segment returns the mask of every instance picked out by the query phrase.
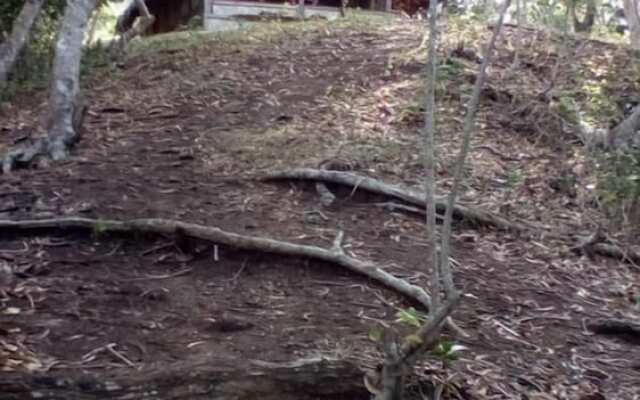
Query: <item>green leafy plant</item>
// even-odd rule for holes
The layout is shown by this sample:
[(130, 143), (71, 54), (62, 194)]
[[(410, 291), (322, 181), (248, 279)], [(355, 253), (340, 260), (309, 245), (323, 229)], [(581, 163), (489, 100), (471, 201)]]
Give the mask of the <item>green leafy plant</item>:
[(373, 326), (375, 327), (371, 328), (368, 334), (368, 338), (373, 342), (377, 342), (376, 343), (381, 341), (384, 334), (384, 332), (382, 328), (378, 326)]
[(103, 234), (109, 230), (109, 226), (106, 224), (99, 222), (95, 224), (93, 228), (93, 233), (95, 236), (99, 236)]
[(514, 188), (516, 187), (523, 182), (523, 175), (520, 169), (514, 169), (508, 174), (507, 179), (507, 184), (510, 188)]
[(407, 309), (403, 309), (399, 310), (396, 314), (396, 318), (395, 322), (417, 328), (421, 327), (427, 319), (427, 315), (422, 312), (416, 310), (412, 307)]
[(467, 347), (457, 344), (452, 341), (445, 340), (440, 342), (432, 351), (432, 353), (439, 358), (444, 361), (453, 361), (457, 359), (460, 351), (467, 349)]

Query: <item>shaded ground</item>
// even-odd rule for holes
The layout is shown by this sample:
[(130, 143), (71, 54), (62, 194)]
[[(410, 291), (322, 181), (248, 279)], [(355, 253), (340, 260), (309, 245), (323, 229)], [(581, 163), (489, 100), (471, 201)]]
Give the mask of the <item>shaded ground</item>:
[[(91, 106), (86, 132), (72, 159), (43, 170), (19, 171), (0, 180), (0, 214), (9, 219), (72, 215), (112, 218), (167, 217), (224, 228), (230, 231), (329, 246), (337, 229), (345, 230), (348, 251), (387, 266), (391, 273), (424, 285), (422, 219), (384, 211), (372, 203), (383, 200), (345, 192), (336, 206), (322, 210), (311, 185), (259, 183), (248, 178), (267, 171), (289, 167), (316, 166), (329, 159), (340, 159), (357, 171), (414, 187), (421, 184), (418, 96), (421, 59), (410, 54), (420, 42), (420, 28), (404, 22), (378, 26), (362, 26), (313, 24), (304, 29), (289, 26), (241, 39), (207, 42), (197, 47), (154, 51), (130, 58), (120, 70), (97, 73), (86, 85)], [(262, 254), (248, 254), (201, 243), (182, 243), (174, 238), (126, 238), (70, 234), (65, 236), (1, 237), (0, 258), (22, 273), (16, 290), (2, 301), (0, 356), (5, 369), (117, 369), (181, 361), (196, 357), (282, 361), (320, 353), (352, 358), (369, 367), (376, 362), (367, 333), (380, 321), (393, 322), (396, 306), (408, 306), (397, 295), (330, 265)], [(447, 372), (434, 362), (428, 365), (442, 377), (458, 372), (454, 379), (466, 398), (633, 399), (640, 395), (640, 347), (630, 342), (591, 335), (583, 325), (590, 319), (617, 315), (638, 316), (633, 302), (640, 283), (637, 268), (608, 260), (579, 257), (567, 251), (566, 245), (542, 239), (523, 238), (460, 225), (454, 235), (456, 279), (466, 298), (454, 317), (472, 337), (460, 341), (469, 348)], [(480, 117), (479, 151), (474, 157), (464, 201), (554, 226), (565, 233), (585, 228), (582, 211), (548, 186), (555, 165), (564, 165), (568, 154), (543, 145), (504, 123), (498, 91), (495, 102), (485, 101)], [(460, 58), (441, 97), (442, 129), (440, 183), (446, 187), (448, 162), (459, 139), (462, 104), (473, 66)], [(36, 116), (33, 99), (25, 99), (3, 114), (1, 142), (8, 146)], [(507, 32), (490, 82), (496, 86), (510, 64)], [(509, 172), (523, 171), (521, 185), (509, 186)], [(112, 343), (124, 360), (105, 348)], [(549, 72), (543, 67), (533, 75), (543, 76)]]

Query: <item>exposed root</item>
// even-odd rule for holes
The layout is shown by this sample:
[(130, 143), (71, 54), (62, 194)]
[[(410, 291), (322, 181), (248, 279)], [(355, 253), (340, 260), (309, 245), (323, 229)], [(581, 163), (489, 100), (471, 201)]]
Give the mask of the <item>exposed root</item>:
[(66, 155), (69, 148), (75, 145), (81, 136), (83, 127), (84, 119), (87, 112), (88, 108), (84, 101), (82, 94), (78, 94), (75, 99), (72, 105), (72, 128), (73, 134), (71, 137), (60, 140), (50, 137), (40, 138), (20, 144), (7, 152), (4, 156), (0, 156), (0, 163), (2, 166), (2, 173), (6, 174), (15, 169), (26, 168), (38, 160), (47, 160), (51, 159), (55, 160), (64, 158), (61, 154)]
[(596, 243), (591, 246), (594, 252), (600, 255), (608, 257), (613, 258), (626, 262), (630, 262), (631, 264), (636, 266), (636, 269), (640, 269), (636, 264), (640, 264), (640, 253), (636, 251), (629, 249), (624, 249), (618, 246), (610, 244), (604, 243)]
[(620, 260), (629, 263), (639, 270), (638, 264), (640, 264), (640, 253), (631, 249), (625, 249), (617, 245), (608, 243), (606, 242), (608, 239), (604, 232), (599, 228), (596, 232), (586, 237), (578, 238), (577, 244), (570, 248), (571, 250), (577, 252), (584, 252), (588, 254), (596, 254)]
[[(164, 235), (179, 235), (199, 239), (240, 249), (265, 252), (290, 256), (306, 257), (331, 263), (345, 268), (351, 271), (365, 276), (393, 290), (410, 299), (419, 303), (427, 309), (431, 306), (431, 297), (421, 288), (392, 275), (373, 263), (357, 259), (345, 253), (341, 245), (343, 233), (339, 232), (331, 249), (327, 249), (316, 246), (296, 244), (268, 238), (244, 235), (225, 231), (219, 228), (164, 219), (138, 219), (125, 221), (92, 219), (75, 217), (51, 218), (50, 219), (17, 221), (7, 220), (0, 220), (0, 229), (5, 232), (14, 231), (43, 230), (89, 230), (101, 233), (148, 233)], [(458, 335), (467, 335), (449, 319), (446, 326)]]
[[(297, 168), (289, 170), (276, 172), (266, 175), (262, 180), (308, 180), (330, 182), (351, 187), (355, 190), (359, 189), (397, 199), (416, 206), (425, 207), (425, 193), (419, 192), (386, 183), (375, 179), (349, 172), (323, 170), (307, 168)], [(454, 208), (454, 217), (480, 225), (492, 226), (505, 231), (525, 232), (540, 229), (528, 224), (510, 221), (496, 214), (457, 204)], [(436, 211), (442, 215), (446, 209), (446, 200), (443, 196), (436, 199)]]

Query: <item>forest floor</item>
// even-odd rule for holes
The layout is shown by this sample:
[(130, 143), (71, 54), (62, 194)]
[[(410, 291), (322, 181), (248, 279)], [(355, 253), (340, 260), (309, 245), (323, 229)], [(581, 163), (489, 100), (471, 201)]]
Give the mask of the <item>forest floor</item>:
[[(426, 287), (423, 217), (388, 211), (376, 204), (388, 199), (331, 187), (338, 195), (337, 204), (323, 209), (313, 185), (296, 182), (268, 183), (252, 179), (273, 171), (338, 161), (350, 170), (419, 190), (422, 180), (420, 78), (425, 52), (416, 52), (423, 34), (418, 23), (400, 21), (383, 24), (371, 23), (284, 25), (225, 40), (204, 40), (196, 46), (157, 46), (132, 54), (118, 69), (100, 69), (88, 75), (84, 84), (90, 107), (82, 139), (69, 161), (1, 176), (0, 183), (0, 219), (28, 219), (61, 216), (125, 219), (161, 217), (219, 227), (234, 232), (330, 247), (337, 230), (344, 230), (346, 248), (352, 255), (384, 265), (390, 273)], [(121, 371), (150, 365), (161, 366), (191, 359), (284, 361), (315, 355), (350, 358), (367, 368), (379, 361), (368, 332), (381, 324), (393, 324), (398, 310), (409, 305), (400, 295), (327, 263), (215, 247), (205, 243), (185, 244), (170, 238), (70, 234), (1, 235), (0, 260), (19, 272), (16, 285), (0, 303), (0, 359), (3, 370)], [(590, 319), (619, 316), (639, 318), (640, 268), (629, 263), (572, 253), (566, 243), (543, 237), (527, 237), (457, 222), (454, 227), (452, 256), (456, 283), (465, 295), (453, 318), (471, 337), (454, 339), (468, 348), (446, 370), (434, 359), (423, 365), (435, 378), (451, 380), (451, 399), (640, 399), (640, 346), (627, 338), (594, 335), (585, 328)], [(559, 233), (590, 232), (598, 215), (588, 201), (592, 177), (580, 149), (553, 114), (532, 107), (554, 77), (557, 85), (576, 85), (576, 70), (589, 71), (591, 82), (606, 80), (600, 75), (617, 73), (602, 66), (631, 67), (621, 48), (587, 39), (571, 47), (571, 62), (562, 58), (558, 39), (541, 31), (505, 29), (483, 98), (462, 200), (465, 204), (551, 227)], [(473, 55), (491, 32), (484, 27), (465, 30), (452, 23), (440, 46), (447, 61), (439, 71), (438, 104), (438, 187), (443, 193), (450, 184), (449, 170), (460, 143), (463, 112), (478, 64)], [(35, 126), (46, 99), (43, 92), (5, 105), (0, 116), (0, 148), (10, 145)], [(513, 69), (514, 48), (521, 48), (519, 68)], [(557, 184), (567, 175), (575, 179), (569, 187)], [(619, 79), (619, 94), (631, 87)]]

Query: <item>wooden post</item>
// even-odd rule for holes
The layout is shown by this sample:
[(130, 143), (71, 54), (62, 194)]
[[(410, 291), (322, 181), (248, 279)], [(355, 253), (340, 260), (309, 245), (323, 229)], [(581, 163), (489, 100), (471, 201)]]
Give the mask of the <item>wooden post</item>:
[(304, 19), (305, 17), (305, 0), (298, 0), (298, 16), (300, 19)]
[(386, 12), (390, 12), (392, 9), (392, 0), (385, 0), (385, 10)]

